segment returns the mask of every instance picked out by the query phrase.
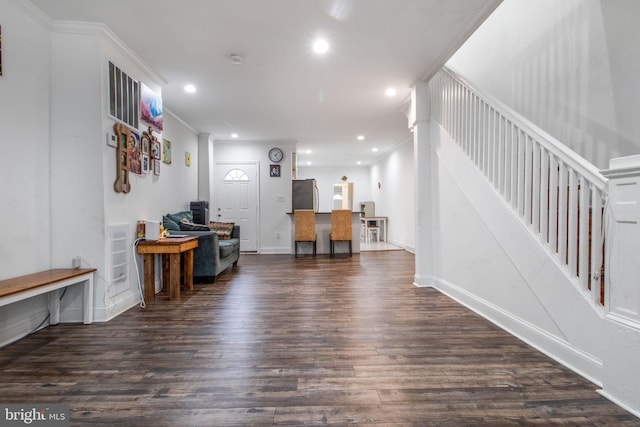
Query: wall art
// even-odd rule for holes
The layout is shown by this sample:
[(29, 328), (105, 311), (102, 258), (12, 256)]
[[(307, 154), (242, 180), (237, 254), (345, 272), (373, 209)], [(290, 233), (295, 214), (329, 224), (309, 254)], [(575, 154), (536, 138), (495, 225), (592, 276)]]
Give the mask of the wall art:
[(129, 173), (129, 157), (127, 152), (128, 142), (132, 137), (131, 134), (131, 130), (126, 126), (120, 123), (114, 124), (114, 130), (118, 143), (116, 153), (117, 158), (116, 160), (117, 164), (116, 179), (114, 183), (114, 191), (119, 192), (128, 193), (130, 190)]
[(140, 109), (141, 119), (160, 130), (163, 130), (163, 114), (162, 97), (143, 84), (141, 84)]
[(163, 139), (162, 150), (162, 155), (163, 153), (162, 159), (165, 164), (171, 164), (172, 162), (171, 143), (168, 139)]
[(281, 175), (281, 169), (280, 165), (270, 165), (270, 177), (280, 177)]
[(185, 164), (188, 168), (189, 167), (191, 166), (191, 154), (189, 152), (185, 152)]
[(144, 174), (148, 174), (150, 170), (150, 160), (148, 154), (142, 154), (142, 173)]
[(160, 160), (156, 159), (153, 160), (153, 164), (154, 174), (156, 175), (160, 175), (160, 167), (161, 163)]
[(142, 154), (140, 144), (140, 135), (135, 132), (131, 131), (130, 136), (128, 140), (127, 152), (129, 157), (130, 172), (140, 175), (142, 172), (142, 161), (141, 156)]

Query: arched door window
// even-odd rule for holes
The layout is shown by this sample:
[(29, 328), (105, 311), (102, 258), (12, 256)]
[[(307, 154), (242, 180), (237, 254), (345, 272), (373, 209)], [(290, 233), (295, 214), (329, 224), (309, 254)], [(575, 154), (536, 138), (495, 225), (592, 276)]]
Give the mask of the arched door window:
[(237, 169), (232, 169), (228, 171), (224, 178), (224, 181), (249, 181), (249, 177), (248, 176), (243, 170), (239, 169), (235, 168)]

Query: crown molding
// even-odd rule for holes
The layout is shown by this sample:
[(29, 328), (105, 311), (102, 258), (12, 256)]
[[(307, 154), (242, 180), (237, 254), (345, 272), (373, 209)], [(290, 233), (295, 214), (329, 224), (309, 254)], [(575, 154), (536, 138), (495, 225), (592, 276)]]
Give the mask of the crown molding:
[(148, 75), (155, 83), (161, 86), (169, 84), (161, 75), (154, 70), (119, 37), (105, 24), (99, 23), (72, 21), (53, 21), (51, 32), (59, 33), (89, 35), (94, 35), (104, 37), (104, 39), (114, 45), (122, 54), (126, 56)]
[(36, 6), (29, 0), (9, 0), (14, 4), (46, 29), (50, 31), (53, 26), (54, 21), (46, 14), (42, 10)]

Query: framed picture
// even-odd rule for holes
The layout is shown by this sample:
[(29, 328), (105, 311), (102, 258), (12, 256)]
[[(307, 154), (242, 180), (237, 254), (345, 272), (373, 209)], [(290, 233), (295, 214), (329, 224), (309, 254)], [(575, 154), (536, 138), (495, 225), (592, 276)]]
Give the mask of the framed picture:
[(163, 116), (162, 97), (142, 83), (141, 85), (140, 108), (141, 119), (160, 130), (163, 130)]
[(142, 173), (141, 153), (140, 144), (140, 136), (138, 133), (131, 131), (127, 146), (127, 153), (129, 157), (129, 162), (130, 172), (138, 175)]
[(142, 173), (144, 174), (148, 174), (150, 170), (149, 165), (150, 167), (150, 160), (148, 154), (142, 154)]
[(147, 132), (143, 132), (142, 135), (141, 139), (141, 143), (142, 153), (147, 155), (148, 156), (150, 151), (150, 147), (151, 141), (149, 136)]
[(160, 164), (161, 164), (160, 160), (156, 159), (153, 160), (153, 165), (154, 175), (160, 175)]
[(191, 166), (191, 154), (189, 152), (185, 152), (185, 164), (188, 168), (189, 167)]
[(162, 148), (162, 157), (163, 163), (167, 164), (171, 164), (172, 162), (171, 146), (171, 142), (167, 139), (163, 139)]
[(280, 177), (281, 175), (281, 170), (280, 165), (274, 164), (272, 165), (270, 165), (270, 177)]
[(151, 143), (151, 156), (154, 160), (156, 159), (160, 159), (160, 143), (154, 137), (154, 139)]

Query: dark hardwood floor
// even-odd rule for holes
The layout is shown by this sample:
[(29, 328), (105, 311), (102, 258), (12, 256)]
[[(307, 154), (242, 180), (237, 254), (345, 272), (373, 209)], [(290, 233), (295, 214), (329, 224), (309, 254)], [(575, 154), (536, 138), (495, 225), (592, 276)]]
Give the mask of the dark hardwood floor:
[(198, 284), (177, 303), (160, 294), (145, 310), (136, 307), (107, 323), (51, 326), (0, 351), (0, 401), (4, 403), (65, 402), (71, 407), (71, 425), (174, 426), (296, 425), (330, 424), (343, 425), (511, 426), (518, 425), (640, 426), (640, 420), (597, 394), (597, 387), (435, 290), (413, 287), (414, 256), (403, 251), (369, 253), (332, 259), (327, 256), (297, 258), (283, 255), (242, 255), (237, 267), (222, 274), (214, 284)]

